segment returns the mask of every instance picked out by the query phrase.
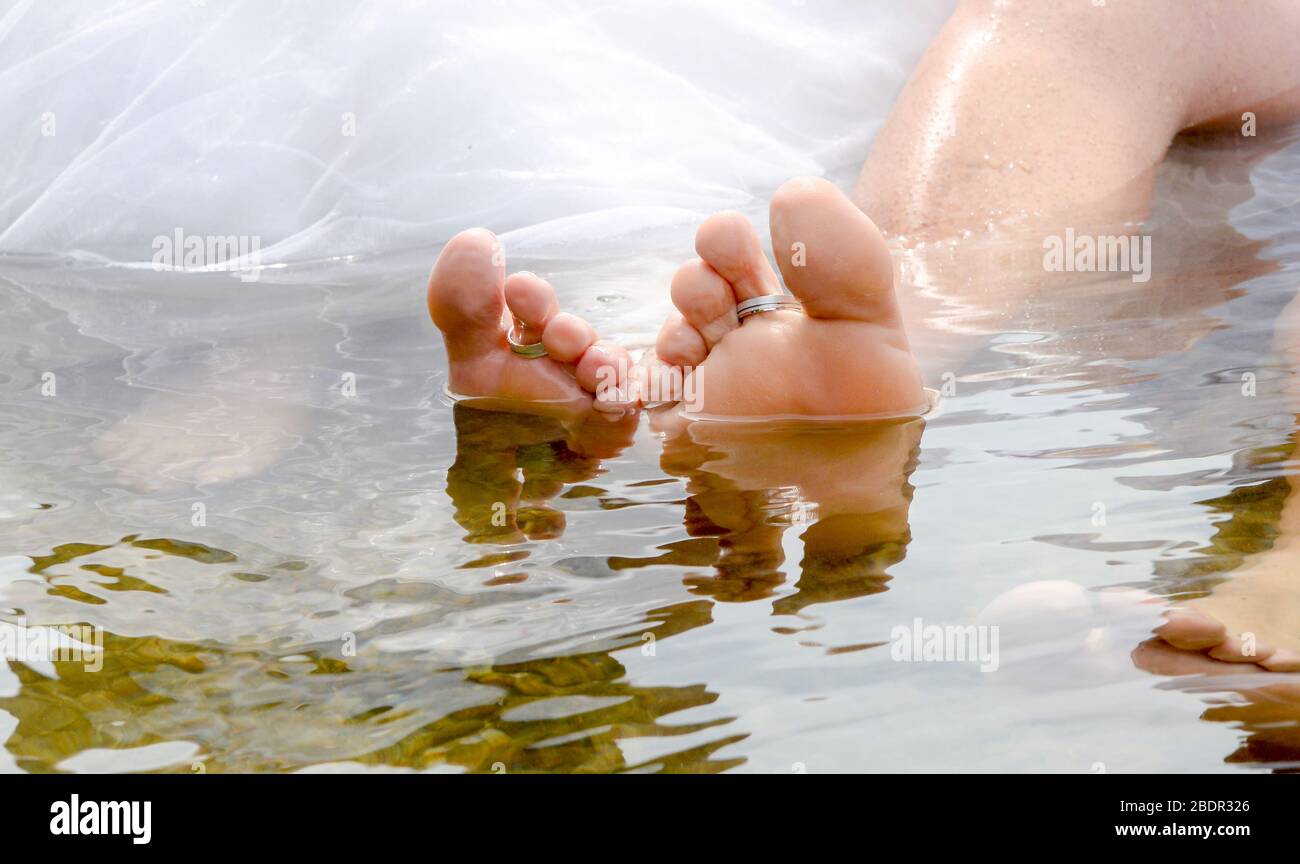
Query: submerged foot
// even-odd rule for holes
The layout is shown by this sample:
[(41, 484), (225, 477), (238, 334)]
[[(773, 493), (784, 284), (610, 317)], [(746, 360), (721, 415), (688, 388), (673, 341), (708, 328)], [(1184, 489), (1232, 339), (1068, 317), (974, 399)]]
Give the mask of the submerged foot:
[[(553, 286), (532, 273), (518, 272), (506, 278), (504, 258), (497, 238), (486, 229), (472, 229), (456, 235), (441, 251), (428, 284), (428, 308), (433, 321), (442, 334), (449, 359), (449, 389), (458, 396), (473, 397), (483, 408), (566, 414), (593, 408), (622, 413), (628, 404), (618, 397), (629, 362), (624, 349), (598, 339), (592, 326), (577, 316), (560, 311)], [(518, 344), (543, 343), (548, 357), (526, 358), (510, 350), (510, 334)], [(601, 400), (591, 398), (600, 389)]]
[(1259, 555), (1214, 588), (1208, 596), (1187, 601), (1165, 615), (1165, 622), (1155, 631), (1157, 638), (1141, 645), (1133, 657), (1140, 667), (1162, 674), (1212, 674), (1217, 671), (1243, 671), (1255, 666), (1274, 672), (1300, 672), (1300, 589), (1295, 550), (1277, 548)]
[(672, 281), (672, 297), (678, 311), (660, 330), (655, 352), (660, 362), (684, 370), (684, 392), (695, 394), (689, 407), (692, 413), (735, 416), (811, 416), (921, 413), (927, 401), (894, 295), (893, 267), (885, 241), (874, 224), (828, 181), (810, 178), (788, 181), (774, 194), (770, 214), (772, 242), (785, 282), (803, 305), (803, 311), (772, 311), (737, 320), (735, 304), (750, 298), (781, 293), (780, 282), (765, 258), (751, 223), (738, 213), (719, 213), (703, 223), (696, 236), (697, 258), (681, 267)]

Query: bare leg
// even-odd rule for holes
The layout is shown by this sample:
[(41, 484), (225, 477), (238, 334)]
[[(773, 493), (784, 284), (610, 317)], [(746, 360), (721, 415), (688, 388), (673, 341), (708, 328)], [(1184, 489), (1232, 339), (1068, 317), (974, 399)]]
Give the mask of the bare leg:
[(962, 4), (927, 51), (881, 131), (861, 172), (854, 199), (889, 234), (949, 233), (1024, 216), (1049, 218), (1093, 204), (1099, 214), (1129, 215), (1146, 209), (1153, 171), (1178, 131), (1211, 123), (1239, 128), (1242, 112), (1254, 112), (1259, 128), (1276, 127), (1300, 114), (1300, 68), (1294, 49), (1300, 40), (1300, 5), (1280, 0), (1261, 0), (1248, 5), (1182, 0), (1109, 1), (1104, 4), (976, 0)]
[[(1280, 127), (1300, 116), (1300, 70), (1293, 47), (1300, 42), (1300, 4), (1267, 1), (1246, 7), (1172, 0), (1094, 4), (964, 2), (930, 47), (881, 132), (859, 178), (855, 200), (888, 232), (909, 237), (943, 235), (1011, 220), (1046, 224), (1141, 217), (1149, 204), (1154, 171), (1174, 136), (1187, 129), (1221, 127), (1237, 134), (1249, 111), (1260, 130)], [(1295, 576), (1300, 558), (1300, 518), (1295, 500), (1287, 501), (1274, 549), (1251, 560), (1208, 596), (1183, 604), (1135, 658), (1152, 671), (1200, 672), (1217, 663), (1253, 663), (1275, 671), (1300, 671), (1300, 645), (1293, 626), (1300, 609), (1300, 585)], [(1300, 363), (1295, 309), (1280, 326), (1281, 348)]]
[[(1300, 67), (1293, 61), (1300, 38), (1300, 4), (1265, 1), (1245, 9), (1212, 2), (1019, 3), (977, 1), (962, 5), (928, 51), (875, 143), (856, 188), (856, 201), (887, 233), (938, 238), (1010, 221), (1039, 226), (1128, 220), (1146, 214), (1155, 169), (1175, 136), (1184, 130), (1221, 126), (1237, 133), (1247, 111), (1264, 132), (1300, 117)], [(661, 337), (660, 355), (704, 375), (706, 402), (721, 413), (834, 413), (830, 406), (866, 408), (854, 381), (888, 378), (902, 370), (869, 353), (883, 343), (905, 348), (919, 331), (924, 314), (904, 291), (899, 313), (870, 319), (889, 322), (886, 335), (865, 327), (852, 333), (853, 344), (838, 341), (814, 318), (775, 313), (737, 329), (731, 308), (736, 300), (773, 290), (763, 278), (747, 278), (765, 266), (755, 253), (735, 253), (754, 262), (733, 275), (718, 253), (753, 246), (734, 216), (724, 214), (705, 224), (696, 243), (703, 259), (685, 266), (674, 283), (674, 297), (689, 328), (670, 321)], [(1300, 608), (1295, 573), (1300, 528), (1291, 502), (1277, 549), (1253, 562), (1214, 595), (1191, 603), (1160, 632), (1168, 645), (1206, 653), (1205, 661), (1254, 662), (1274, 670), (1300, 669), (1300, 644), (1287, 626)], [(791, 197), (791, 183), (773, 201), (773, 249), (795, 294), (833, 290), (834, 280), (786, 268), (789, 242), (830, 237), (824, 261), (845, 261), (880, 248), (873, 228), (833, 236), (855, 220), (824, 190), (820, 199)], [(962, 300), (1004, 305), (1039, 288), (1043, 274), (1018, 274), (997, 268), (963, 268)], [(894, 298), (891, 291), (836, 291), (867, 309), (866, 296)], [(799, 229), (777, 213), (798, 200)], [(829, 348), (832, 358), (822, 363), (818, 354)], [(871, 283), (886, 288), (890, 280), (877, 277)], [(870, 368), (848, 367), (847, 357)]]

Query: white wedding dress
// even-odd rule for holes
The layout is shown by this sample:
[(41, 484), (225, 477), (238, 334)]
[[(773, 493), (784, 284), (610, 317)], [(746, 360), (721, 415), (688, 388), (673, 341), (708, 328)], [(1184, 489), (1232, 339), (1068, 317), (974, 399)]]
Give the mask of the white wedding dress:
[(530, 252), (579, 249), (658, 229), (689, 226), (719, 207), (750, 209), (762, 220), (764, 198), (778, 183), (798, 173), (850, 178), (910, 69), (950, 9), (948, 0), (899, 3), (855, 0), (776, 0), (772, 2), (523, 2), (519, 0), (389, 3), (208, 0), (118, 3), (17, 0), (0, 17), (0, 112), (8, 127), (0, 140), (0, 256), (53, 256), (79, 263), (149, 264), (153, 238), (174, 233), (258, 237), (263, 265), (433, 249), (464, 226), (488, 225)]

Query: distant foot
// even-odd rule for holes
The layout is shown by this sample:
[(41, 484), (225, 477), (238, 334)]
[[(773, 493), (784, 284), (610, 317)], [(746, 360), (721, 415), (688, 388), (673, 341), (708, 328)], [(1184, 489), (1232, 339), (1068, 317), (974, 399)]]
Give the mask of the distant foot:
[(660, 363), (683, 370), (690, 413), (757, 417), (779, 415), (811, 416), (921, 413), (927, 401), (894, 295), (892, 260), (885, 242), (875, 225), (831, 183), (814, 177), (788, 181), (775, 193), (770, 210), (772, 245), (786, 284), (803, 305), (803, 311), (772, 311), (737, 320), (735, 304), (748, 298), (781, 293), (780, 282), (765, 258), (753, 227), (740, 213), (719, 213), (703, 223), (696, 236), (698, 258), (681, 267), (672, 281), (672, 296), (678, 312), (663, 326), (654, 349)]
[(1256, 556), (1213, 589), (1209, 596), (1190, 600), (1166, 614), (1164, 623), (1155, 630), (1157, 638), (1142, 645), (1133, 657), (1140, 667), (1159, 674), (1212, 674), (1217, 671), (1243, 671), (1255, 667), (1274, 672), (1300, 672), (1300, 570), (1295, 549), (1275, 549)]
[(199, 387), (211, 387), (207, 382), (192, 382), (193, 391), (153, 394), (136, 412), (119, 421), (95, 440), (94, 451), (103, 464), (115, 469), (122, 481), (140, 491), (154, 492), (178, 485), (214, 484), (239, 480), (263, 472), (299, 444), (306, 424), (305, 413), (288, 399), (239, 397), (214, 389), (201, 396)]
[[(560, 312), (553, 287), (533, 273), (521, 272), (505, 277), (505, 263), (497, 237), (485, 229), (472, 229), (456, 235), (441, 251), (428, 284), (428, 308), (433, 321), (442, 334), (449, 359), (449, 388), (456, 396), (473, 397), (479, 407), (550, 414), (569, 414), (594, 408), (621, 414), (630, 406), (620, 395), (630, 362), (624, 349), (598, 339), (592, 326), (577, 316)], [(518, 344), (542, 343), (548, 356), (530, 359), (512, 352), (508, 339), (510, 333)], [(602, 399), (592, 400), (599, 388)]]

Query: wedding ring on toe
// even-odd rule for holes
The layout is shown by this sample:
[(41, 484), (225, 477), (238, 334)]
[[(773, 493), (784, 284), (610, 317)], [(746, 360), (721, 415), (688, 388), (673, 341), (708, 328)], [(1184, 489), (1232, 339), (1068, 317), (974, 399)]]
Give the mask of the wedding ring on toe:
[(507, 339), (510, 349), (514, 353), (528, 359), (535, 359), (548, 356), (548, 352), (541, 341), (533, 343), (523, 343), (517, 342), (514, 338), (513, 332), (507, 332)]
[(781, 310), (788, 310), (797, 311), (802, 309), (800, 302), (792, 296), (783, 294), (774, 294), (750, 298), (739, 303), (736, 307), (736, 313), (738, 321), (743, 323), (745, 318), (760, 313)]

